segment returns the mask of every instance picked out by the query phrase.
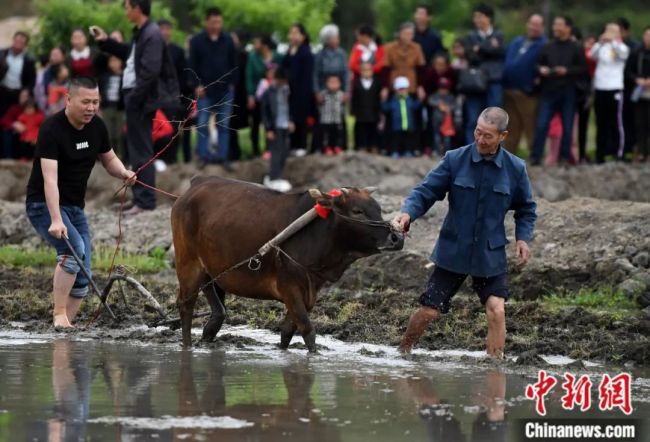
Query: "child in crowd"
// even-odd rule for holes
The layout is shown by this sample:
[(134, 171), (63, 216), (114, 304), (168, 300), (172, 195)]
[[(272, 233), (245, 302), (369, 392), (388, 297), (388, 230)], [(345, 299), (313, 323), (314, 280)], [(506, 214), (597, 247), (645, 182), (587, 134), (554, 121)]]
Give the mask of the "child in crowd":
[[(455, 72), (450, 65), (448, 55), (442, 51), (434, 55), (430, 65), (425, 71), (423, 84), (427, 96), (430, 97), (437, 92), (439, 83), (441, 79), (445, 79), (448, 84), (447, 88), (450, 94), (453, 94), (455, 82)], [(436, 142), (436, 136), (439, 135), (434, 127), (435, 110), (429, 103), (426, 107), (427, 126), (426, 130), (421, 133), (426, 137), (422, 140), (422, 145), (425, 146), (423, 153), (429, 155), (440, 150), (440, 143), (431, 145), (432, 141)]]
[(19, 116), (17, 121), (13, 125), (14, 130), (19, 134), (19, 141), (18, 158), (22, 161), (30, 161), (33, 157), (38, 137), (39, 129), (45, 118), (44, 114), (37, 108), (34, 99), (27, 99), (23, 113)]
[(443, 156), (446, 151), (451, 149), (452, 143), (452, 139), (456, 133), (453, 120), (454, 118), (455, 98), (451, 91), (451, 82), (445, 76), (438, 78), (437, 91), (429, 97), (428, 103), (432, 110), (433, 144), (433, 150)]
[[(277, 65), (273, 63), (270, 63), (266, 71), (265, 77), (260, 80), (257, 86), (255, 95), (257, 103), (261, 103), (263, 95), (268, 89), (271, 85), (277, 68)], [(262, 155), (263, 159), (268, 161), (271, 157), (271, 153), (267, 145), (263, 154)]]
[(421, 110), (421, 102), (409, 95), (409, 89), (410, 83), (407, 77), (399, 76), (394, 79), (393, 85), (395, 92), (391, 98), (383, 96), (383, 102), (382, 106), (388, 117), (388, 121), (391, 126), (393, 135), (391, 149), (391, 158), (396, 159), (402, 156), (409, 158), (413, 156), (412, 149), (416, 142), (415, 137), (415, 113)]
[(16, 153), (14, 148), (17, 144), (18, 138), (14, 129), (14, 124), (25, 110), (25, 106), (30, 98), (29, 90), (24, 89), (20, 92), (18, 102), (10, 107), (5, 113), (0, 120), (0, 127), (2, 131), (3, 150), (1, 158), (11, 159), (14, 158)]
[(372, 63), (365, 62), (360, 65), (360, 76), (354, 80), (352, 91), (351, 104), (351, 112), (355, 119), (354, 133), (355, 135), (355, 150), (361, 150), (376, 151), (378, 148), (378, 127), (381, 115), (381, 85), (374, 75)]
[(326, 79), (325, 85), (326, 89), (320, 93), (321, 101), (319, 108), (320, 118), (320, 123), (322, 134), (323, 146), (322, 150), (325, 155), (338, 155), (343, 152), (344, 130), (343, 126), (344, 118), (344, 93), (341, 89), (341, 81), (338, 75), (329, 75)]
[(154, 151), (156, 154), (166, 149), (153, 163), (157, 172), (164, 172), (167, 168), (167, 164), (172, 164), (176, 162), (176, 157), (177, 152), (170, 146), (174, 133), (174, 129), (172, 124), (162, 109), (157, 109), (153, 120), (152, 131), (152, 139), (154, 147)]
[(270, 175), (264, 177), (264, 185), (274, 190), (285, 192), (291, 190), (292, 186), (287, 180), (282, 179), (282, 174), (290, 149), (290, 134), (295, 128), (292, 117), (289, 101), (290, 92), (288, 82), (288, 72), (282, 67), (270, 69), (267, 75), (271, 84), (262, 96), (261, 105), (262, 120), (266, 131), (267, 147), (271, 154), (270, 161)]
[(70, 72), (66, 65), (61, 63), (53, 66), (51, 68), (53, 79), (48, 86), (48, 103), (46, 112), (48, 116), (53, 115), (65, 108), (65, 98), (68, 92), (68, 84), (70, 76)]
[(464, 69), (467, 69), (469, 65), (467, 56), (465, 51), (465, 47), (462, 39), (458, 38), (453, 43), (452, 47), (452, 51), (453, 58), (451, 64), (451, 68), (457, 72)]
[[(549, 149), (548, 154), (545, 161), (545, 165), (551, 167), (557, 166), (559, 160), (563, 130), (562, 122), (560, 113), (556, 113), (551, 120), (547, 137)], [(578, 163), (577, 148), (575, 137), (572, 137), (572, 141), (569, 162), (572, 166)], [(574, 123), (574, 129), (577, 127)]]
[(100, 77), (99, 86), (101, 99), (102, 117), (107, 127), (111, 144), (118, 155), (123, 161), (127, 161), (127, 157), (124, 139), (124, 128), (125, 124), (124, 113), (124, 96), (122, 88), (122, 82), (123, 64), (122, 60), (114, 56), (110, 56), (107, 61), (108, 71)]

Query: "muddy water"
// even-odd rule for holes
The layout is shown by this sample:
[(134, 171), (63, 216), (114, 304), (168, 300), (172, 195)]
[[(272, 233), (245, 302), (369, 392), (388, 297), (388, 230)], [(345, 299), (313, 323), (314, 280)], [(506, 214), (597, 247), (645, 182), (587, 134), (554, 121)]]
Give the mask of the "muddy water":
[[(494, 441), (517, 440), (520, 419), (535, 417), (534, 403), (524, 398), (525, 386), (533, 381), (537, 370), (487, 364), (479, 352), (417, 352), (412, 360), (403, 360), (389, 347), (344, 343), (320, 336), (321, 355), (311, 356), (297, 347), (283, 353), (272, 345), (277, 335), (235, 326), (222, 332), (229, 336), (213, 346), (183, 352), (176, 342), (121, 340), (120, 331), (100, 340), (93, 333), (68, 335), (32, 334), (22, 331), (0, 331), (0, 440), (156, 440), (373, 441)], [(636, 376), (632, 386), (634, 414), (637, 418), (650, 415), (650, 379)], [(563, 412), (559, 392), (547, 398), (548, 417), (621, 418), (622, 412)], [(588, 370), (596, 377), (608, 370), (592, 365)], [(547, 358), (551, 363), (566, 362), (559, 358)], [(550, 366), (559, 373), (567, 369)]]

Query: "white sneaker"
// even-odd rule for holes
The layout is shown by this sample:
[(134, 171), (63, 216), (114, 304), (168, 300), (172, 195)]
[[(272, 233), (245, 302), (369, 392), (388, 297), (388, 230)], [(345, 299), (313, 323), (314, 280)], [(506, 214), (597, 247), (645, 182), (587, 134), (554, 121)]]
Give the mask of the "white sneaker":
[(289, 191), (293, 188), (289, 181), (282, 179), (277, 179), (279, 180), (275, 180), (276, 184), (276, 190), (277, 190), (284, 193)]
[(292, 151), (293, 156), (298, 157), (302, 157), (306, 155), (307, 153), (306, 149), (298, 148), (300, 149), (294, 149), (296, 150)]
[(264, 176), (264, 185), (269, 188), (281, 192), (287, 192), (292, 189), (292, 185), (286, 180), (280, 179), (270, 180), (268, 176)]
[(162, 172), (166, 170), (167, 169), (167, 165), (166, 164), (163, 160), (157, 159), (154, 162), (154, 168), (155, 168), (157, 172)]

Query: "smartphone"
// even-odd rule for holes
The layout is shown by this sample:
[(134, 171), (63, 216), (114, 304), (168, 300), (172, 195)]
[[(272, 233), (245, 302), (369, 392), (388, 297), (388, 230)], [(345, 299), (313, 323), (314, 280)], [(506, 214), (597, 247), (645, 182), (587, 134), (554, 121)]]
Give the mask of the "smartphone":
[(90, 26), (89, 29), (90, 34), (96, 37), (100, 34), (100, 31), (98, 27), (93, 25), (94, 26)]

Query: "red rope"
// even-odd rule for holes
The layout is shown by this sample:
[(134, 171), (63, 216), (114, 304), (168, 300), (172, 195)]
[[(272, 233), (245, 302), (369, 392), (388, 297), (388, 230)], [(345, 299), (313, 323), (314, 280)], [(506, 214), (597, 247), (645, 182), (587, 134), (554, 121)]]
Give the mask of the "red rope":
[(176, 194), (168, 192), (150, 185), (144, 183), (139, 180), (136, 180), (136, 182), (144, 187), (172, 198), (179, 198), (180, 196)]
[[(116, 240), (116, 246), (112, 258), (108, 278), (110, 279), (114, 270), (116, 258), (120, 248), (123, 236), (122, 233), (122, 224), (123, 210), (126, 198), (128, 187), (124, 184), (115, 192), (114, 197), (122, 192), (119, 211), (118, 212), (118, 234)], [(136, 175), (145, 168), (150, 165), (168, 149), (169, 149), (175, 140), (184, 130), (186, 125), (190, 118), (190, 113), (191, 109), (195, 104), (196, 100), (192, 100), (188, 109), (187, 117), (181, 123), (178, 129), (167, 144), (157, 153), (150, 159), (135, 171)], [(144, 183), (136, 179), (136, 182), (144, 187), (170, 197), (175, 198), (180, 197), (174, 194)], [(101, 304), (89, 322), (87, 323), (86, 328), (90, 327), (100, 315), (102, 311)]]

